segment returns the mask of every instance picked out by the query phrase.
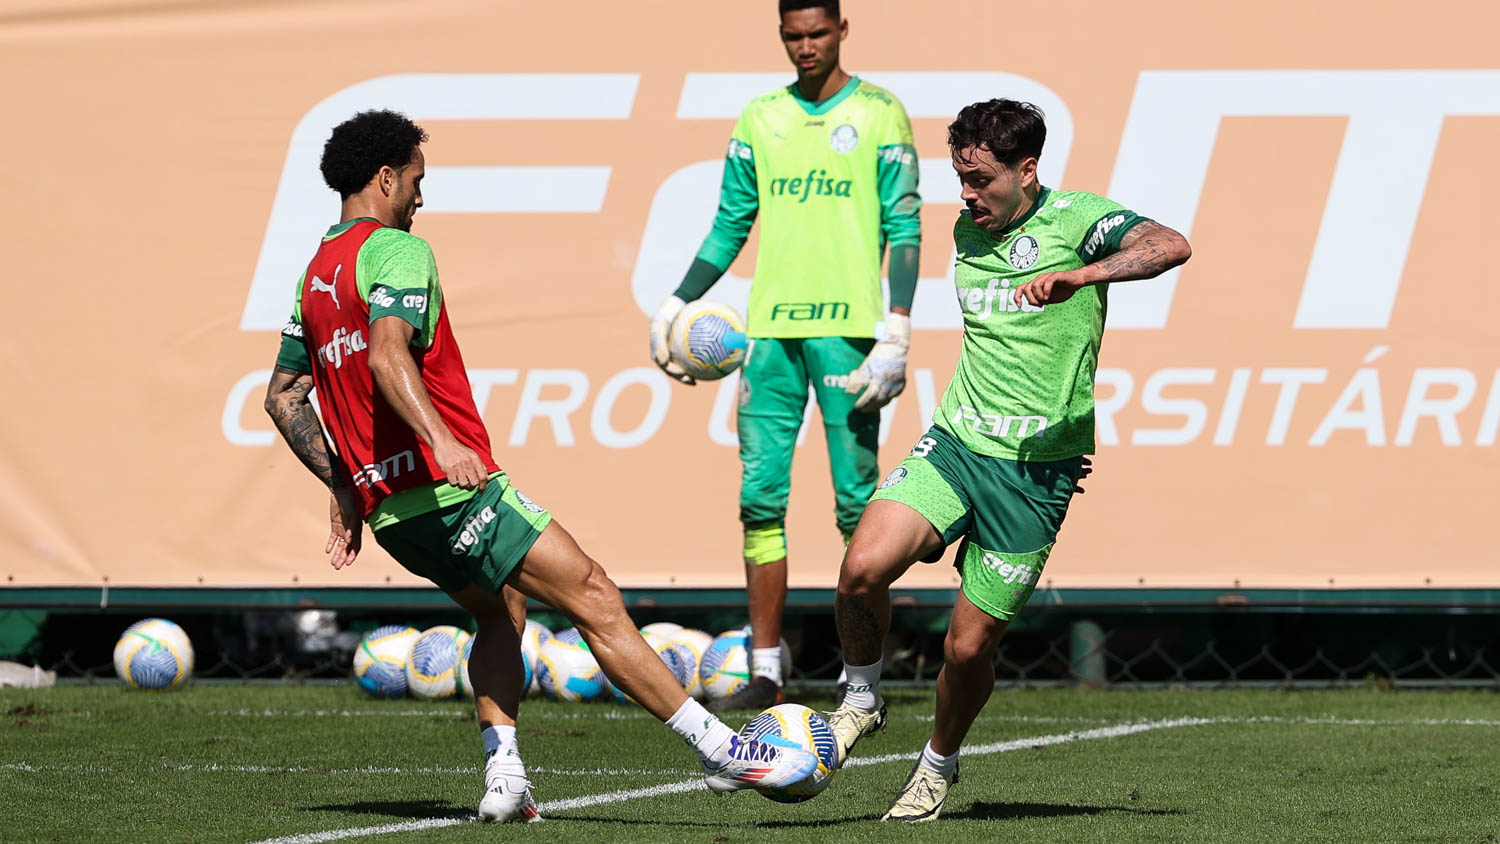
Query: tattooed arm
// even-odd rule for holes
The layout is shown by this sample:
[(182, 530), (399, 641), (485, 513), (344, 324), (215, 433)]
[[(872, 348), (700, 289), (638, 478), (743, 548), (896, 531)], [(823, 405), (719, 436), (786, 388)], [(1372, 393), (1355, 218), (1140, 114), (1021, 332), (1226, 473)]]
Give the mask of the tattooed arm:
[(332, 553), (331, 563), (336, 570), (352, 563), (360, 550), (363, 526), (360, 511), (349, 480), (350, 476), (340, 459), (329, 448), (320, 421), (309, 400), (313, 385), (312, 376), (278, 365), (273, 371), (264, 406), (284, 440), (301, 461), (332, 493), (330, 504), (330, 534), (325, 546), (325, 553)]
[(1040, 274), (1016, 289), (1014, 299), (1019, 304), (1024, 300), (1032, 305), (1038, 306), (1066, 301), (1078, 290), (1089, 284), (1149, 279), (1186, 262), (1192, 255), (1191, 246), (1179, 232), (1148, 219), (1137, 224), (1122, 238), (1120, 250), (1103, 259), (1075, 270)]

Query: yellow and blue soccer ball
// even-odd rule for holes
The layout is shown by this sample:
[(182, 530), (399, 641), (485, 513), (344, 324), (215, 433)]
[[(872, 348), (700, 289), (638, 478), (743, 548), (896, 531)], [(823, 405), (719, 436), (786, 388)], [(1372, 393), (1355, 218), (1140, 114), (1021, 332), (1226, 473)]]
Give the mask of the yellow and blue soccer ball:
[(542, 695), (551, 700), (573, 702), (602, 700), (608, 695), (607, 682), (600, 666), (580, 638), (576, 644), (563, 634), (576, 634), (576, 630), (569, 627), (541, 645), (534, 670)]
[(408, 691), (415, 697), (423, 699), (438, 699), (450, 697), (460, 692), (460, 686), (463, 681), (461, 661), (465, 646), (470, 637), (467, 632), (450, 625), (439, 625), (423, 631), (413, 644), (405, 669)]
[(822, 715), (807, 707), (788, 703), (778, 705), (763, 711), (739, 732), (743, 739), (752, 740), (775, 736), (795, 744), (816, 756), (819, 762), (813, 773), (803, 780), (781, 789), (761, 790), (762, 794), (774, 801), (785, 803), (805, 802), (826, 789), (837, 769), (837, 755), (836, 740), (830, 727)]
[(528, 618), (521, 639), (521, 650), (527, 684), (522, 692), (538, 697), (541, 693), (538, 680), (537, 665), (537, 658), (541, 645), (553, 638), (552, 632), (544, 625)]
[[(672, 674), (677, 683), (686, 691), (693, 679), (693, 666), (690, 655), (670, 639), (659, 635), (646, 634), (642, 637), (656, 653)], [(610, 698), (617, 703), (635, 703), (634, 699), (606, 678)]]
[(383, 698), (397, 698), (405, 696), (407, 691), (406, 664), (414, 644), (421, 634), (414, 628), (403, 625), (387, 625), (378, 628), (364, 637), (354, 654), (352, 672), (359, 686), (372, 696)]
[(689, 684), (685, 690), (693, 699), (704, 700), (706, 694), (701, 679), (701, 670), (704, 656), (714, 641), (714, 637), (703, 631), (691, 628), (682, 628), (668, 637), (684, 655), (684, 660), (691, 668)]
[(746, 325), (744, 319), (732, 307), (720, 302), (698, 300), (687, 305), (676, 315), (669, 332), (669, 351), (671, 359), (677, 362), (689, 375), (698, 380), (716, 380), (730, 374), (743, 363), (747, 350)]
[[(731, 696), (748, 683), (751, 677), (750, 654), (750, 627), (723, 632), (714, 639), (703, 655), (699, 675), (705, 699), (715, 700)], [(789, 675), (791, 667), (788, 644), (782, 639), (780, 643), (782, 677)]]
[(163, 691), (175, 688), (191, 677), (194, 665), (194, 652), (189, 638), (180, 626), (166, 619), (149, 618), (134, 623), (123, 632), (114, 649), (113, 660), (117, 675), (130, 687), (151, 691)]

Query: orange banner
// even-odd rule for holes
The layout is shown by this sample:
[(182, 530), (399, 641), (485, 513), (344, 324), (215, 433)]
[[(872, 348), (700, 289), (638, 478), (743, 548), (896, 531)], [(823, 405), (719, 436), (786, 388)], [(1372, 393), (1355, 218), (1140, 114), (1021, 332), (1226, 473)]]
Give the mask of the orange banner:
[[(666, 382), (646, 358), (647, 315), (677, 283), (710, 225), (728, 130), (750, 96), (790, 81), (771, 2), (663, 3), (326, 2), (285, 4), (15, 2), (0, 13), (8, 200), (0, 210), (12, 302), (0, 476), (0, 540), (7, 585), (411, 585), (419, 582), (373, 547), (352, 569), (334, 573), (322, 560), (327, 497), (276, 438), (259, 404), (297, 277), (339, 205), (319, 181), (317, 159), (330, 127), (363, 107), (397, 107), (428, 128), (426, 201), (413, 230), (433, 244), (457, 335), (500, 463), (627, 587), (742, 585), (732, 380), (689, 388)], [(1034, 101), (1049, 115), (1043, 182), (1103, 193), (1189, 235), (1196, 258), (1179, 273), (1114, 288), (1100, 369), (1097, 473), (1073, 508), (1042, 586), (1500, 587), (1490, 534), (1500, 425), (1500, 289), (1486, 267), (1500, 140), (1500, 70), (1492, 69), (1500, 5), (1443, 1), (1417, 14), (1397, 3), (1143, 4), (1087, 12), (1054, 3), (994, 15), (970, 3), (851, 2), (844, 67), (897, 93), (913, 119), (922, 166), (924, 250), (907, 391), (887, 411), (882, 465), (894, 465), (924, 429), (957, 359), (960, 323), (951, 288), (951, 224), (959, 206), (943, 131), (961, 105), (999, 95)], [(832, 586), (841, 554), (817, 416), (796, 461), (788, 528), (793, 586)], [(743, 306), (755, 256), (755, 239), (711, 296)], [(953, 586), (951, 566), (918, 566), (901, 585)]]

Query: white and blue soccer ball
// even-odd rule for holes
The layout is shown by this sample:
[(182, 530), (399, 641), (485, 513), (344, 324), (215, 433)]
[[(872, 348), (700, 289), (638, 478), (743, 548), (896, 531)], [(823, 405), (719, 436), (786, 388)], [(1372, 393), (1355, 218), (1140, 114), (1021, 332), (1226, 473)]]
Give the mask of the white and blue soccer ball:
[(721, 302), (698, 300), (687, 305), (676, 315), (669, 332), (669, 351), (671, 359), (677, 362), (689, 375), (698, 380), (715, 380), (730, 374), (743, 363), (748, 346), (745, 321), (735, 309)]
[[(642, 637), (667, 667), (678, 684), (686, 691), (693, 679), (693, 666), (690, 655), (673, 641), (658, 635), (647, 634)], [(636, 703), (633, 699), (613, 683), (608, 683), (608, 688), (611, 699), (618, 703)]]
[(542, 694), (552, 700), (572, 702), (601, 700), (608, 695), (606, 677), (585, 644), (571, 644), (560, 634), (542, 644), (538, 652), (535, 671)]
[[(750, 627), (724, 632), (714, 639), (703, 656), (699, 675), (705, 699), (715, 700), (731, 696), (749, 682), (751, 676), (750, 653)], [(784, 678), (789, 675), (791, 666), (789, 649), (785, 640), (780, 639), (780, 649), (782, 673)]]
[(523, 690), (526, 694), (535, 695), (541, 694), (536, 667), (538, 654), (542, 644), (553, 638), (552, 632), (544, 624), (528, 619), (521, 637), (521, 650), (527, 683)]
[(714, 641), (714, 637), (704, 631), (691, 628), (682, 628), (668, 637), (684, 655), (684, 661), (690, 665), (691, 669), (689, 684), (684, 690), (694, 699), (703, 700), (706, 694), (701, 679), (700, 673), (704, 656)]
[(422, 699), (439, 699), (454, 696), (465, 679), (462, 673), (462, 655), (471, 634), (451, 625), (439, 625), (423, 631), (414, 643), (405, 669), (408, 691), (415, 697)]
[(827, 788), (837, 768), (837, 753), (836, 740), (830, 726), (820, 713), (802, 705), (787, 703), (775, 706), (763, 711), (740, 731), (741, 738), (756, 740), (774, 736), (801, 747), (817, 757), (818, 765), (812, 774), (805, 779), (781, 789), (761, 790), (762, 794), (774, 801), (785, 803), (796, 803), (808, 800)]
[(670, 638), (674, 634), (683, 629), (683, 626), (670, 622), (656, 622), (641, 627), (639, 632), (644, 636), (657, 636)]
[(382, 698), (398, 698), (407, 694), (406, 666), (413, 645), (421, 634), (414, 628), (403, 625), (387, 625), (378, 628), (365, 636), (354, 654), (352, 672), (357, 684), (370, 695)]
[(123, 632), (114, 649), (113, 660), (117, 675), (130, 687), (151, 691), (163, 691), (175, 688), (191, 677), (194, 665), (194, 652), (189, 638), (180, 626), (166, 619), (149, 618), (134, 623)]

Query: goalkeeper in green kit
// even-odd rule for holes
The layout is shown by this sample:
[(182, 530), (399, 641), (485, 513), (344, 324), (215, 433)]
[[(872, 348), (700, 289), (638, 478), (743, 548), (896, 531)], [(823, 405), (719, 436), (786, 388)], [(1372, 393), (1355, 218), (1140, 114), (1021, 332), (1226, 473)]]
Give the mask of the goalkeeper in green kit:
[[(787, 587), (787, 550), (784, 529), (792, 457), (811, 385), (823, 417), (835, 493), (837, 527), (848, 541), (878, 480), (879, 409), (903, 391), (910, 332), (909, 311), (917, 281), (920, 234), (917, 161), (909, 119), (895, 96), (843, 71), (838, 49), (849, 30), (836, 2), (780, 1), (780, 36), (798, 81), (756, 98), (745, 109), (729, 141), (718, 211), (711, 231), (681, 284), (650, 322), (651, 356), (669, 375), (685, 383), (694, 383), (668, 356), (667, 330), (685, 303), (701, 296), (723, 275), (745, 243), (757, 215), (761, 218), (761, 239), (746, 321), (749, 347), (741, 375), (737, 422), (743, 471), (740, 504), (752, 639), (750, 683), (710, 709), (764, 708), (783, 701), (779, 638)], [(890, 312), (882, 308), (881, 263), (885, 247), (889, 247)], [(884, 319), (884, 335), (877, 343), (875, 327)]]

